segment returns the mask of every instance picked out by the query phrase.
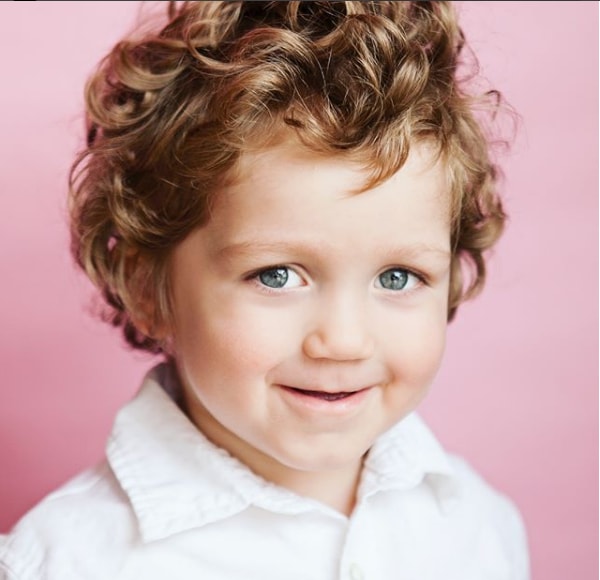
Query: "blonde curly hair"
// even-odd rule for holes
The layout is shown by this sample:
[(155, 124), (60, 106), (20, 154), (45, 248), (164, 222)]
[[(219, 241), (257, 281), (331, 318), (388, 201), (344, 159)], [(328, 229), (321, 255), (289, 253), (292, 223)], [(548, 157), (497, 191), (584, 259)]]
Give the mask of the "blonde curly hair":
[(453, 317), (460, 303), (480, 290), (487, 274), (483, 253), (496, 242), (506, 219), (497, 191), (497, 167), (491, 160), (488, 137), (473, 110), (497, 110), (501, 101), (497, 92), (470, 96), (458, 74), (464, 39), (451, 3), (419, 1), (409, 2), (383, 1), (242, 1), (169, 3), (167, 23), (156, 30), (120, 41), (104, 59), (86, 85), (87, 146), (76, 159), (69, 175), (72, 249), (76, 261), (101, 291), (108, 307), (108, 321), (122, 328), (127, 342), (135, 348), (161, 353), (165, 345), (151, 331), (170, 319), (169, 264), (171, 252), (189, 233), (209, 220), (210, 201), (234, 170), (241, 154), (267, 146), (285, 128), (293, 131), (307, 149), (326, 155), (345, 155), (361, 162), (370, 172), (369, 188), (391, 176), (407, 160), (410, 144), (423, 139), (435, 143), (448, 168), (452, 183), (451, 274), (448, 319)]

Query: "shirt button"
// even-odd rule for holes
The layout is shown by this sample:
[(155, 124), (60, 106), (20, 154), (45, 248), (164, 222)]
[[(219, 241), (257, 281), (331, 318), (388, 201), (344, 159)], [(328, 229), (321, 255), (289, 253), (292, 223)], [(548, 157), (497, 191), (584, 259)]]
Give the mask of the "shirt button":
[(349, 576), (350, 580), (364, 580), (364, 575), (361, 569), (358, 564), (354, 563), (352, 563), (349, 568)]

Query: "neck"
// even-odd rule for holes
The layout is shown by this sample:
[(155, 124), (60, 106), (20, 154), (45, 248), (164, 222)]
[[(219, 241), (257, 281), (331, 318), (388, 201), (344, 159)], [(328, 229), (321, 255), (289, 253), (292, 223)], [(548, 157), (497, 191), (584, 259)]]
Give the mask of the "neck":
[(332, 508), (348, 517), (352, 514), (356, 503), (358, 486), (362, 469), (362, 458), (357, 464), (333, 470), (321, 471), (303, 471), (292, 469), (285, 470), (277, 469), (270, 473), (269, 466), (263, 463), (261, 467), (249, 466), (256, 472), (264, 478), (301, 496), (312, 498)]

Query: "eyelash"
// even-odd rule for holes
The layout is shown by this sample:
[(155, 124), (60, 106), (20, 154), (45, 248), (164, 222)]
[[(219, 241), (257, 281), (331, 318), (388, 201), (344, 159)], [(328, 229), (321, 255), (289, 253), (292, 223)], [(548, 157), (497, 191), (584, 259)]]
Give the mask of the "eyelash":
[[(244, 279), (257, 285), (261, 290), (269, 293), (278, 294), (287, 289), (285, 287), (277, 288), (269, 286), (260, 280), (260, 276), (268, 272), (272, 272), (278, 270), (285, 270), (292, 273), (300, 278), (304, 279), (304, 276), (298, 273), (294, 267), (283, 264), (279, 264), (256, 270), (247, 275)], [(379, 287), (379, 289), (386, 290), (391, 293), (396, 294), (401, 294), (405, 295), (410, 293), (422, 286), (430, 286), (426, 276), (420, 273), (410, 269), (398, 266), (393, 266), (387, 268), (377, 275), (376, 280), (379, 280), (381, 276), (388, 272), (399, 271), (405, 273), (409, 278), (405, 284), (410, 284), (410, 277), (415, 278), (415, 286), (406, 290), (403, 288), (395, 290), (387, 288)], [(287, 283), (287, 278), (284, 283)]]
[(280, 293), (288, 289), (284, 288), (277, 288), (269, 286), (260, 280), (260, 276), (268, 272), (272, 272), (278, 270), (286, 270), (287, 272), (285, 283), (288, 281), (290, 272), (299, 278), (304, 280), (304, 276), (297, 272), (296, 269), (288, 265), (282, 264), (271, 266), (254, 271), (245, 277), (246, 280), (254, 283), (263, 291), (271, 293)]
[(404, 287), (395, 290), (378, 286), (379, 289), (386, 290), (391, 293), (406, 295), (411, 293), (421, 287), (429, 285), (426, 276), (407, 268), (398, 266), (393, 266), (387, 268), (377, 275), (376, 281), (380, 281), (380, 278), (385, 274), (389, 272), (401, 272), (407, 276), (405, 286), (411, 284), (411, 278), (414, 278), (413, 287), (406, 289)]

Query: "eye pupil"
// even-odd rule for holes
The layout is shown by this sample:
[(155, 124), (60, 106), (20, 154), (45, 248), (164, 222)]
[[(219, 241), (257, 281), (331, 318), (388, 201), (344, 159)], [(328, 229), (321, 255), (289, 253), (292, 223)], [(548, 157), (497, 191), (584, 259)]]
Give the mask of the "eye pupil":
[(284, 287), (288, 280), (289, 275), (287, 268), (275, 268), (263, 271), (259, 275), (260, 282), (266, 286), (273, 288), (280, 288)]
[(406, 285), (408, 281), (408, 273), (405, 271), (397, 269), (393, 270), (389, 270), (383, 273), (379, 276), (380, 282), (382, 287), (389, 290), (402, 290)]

